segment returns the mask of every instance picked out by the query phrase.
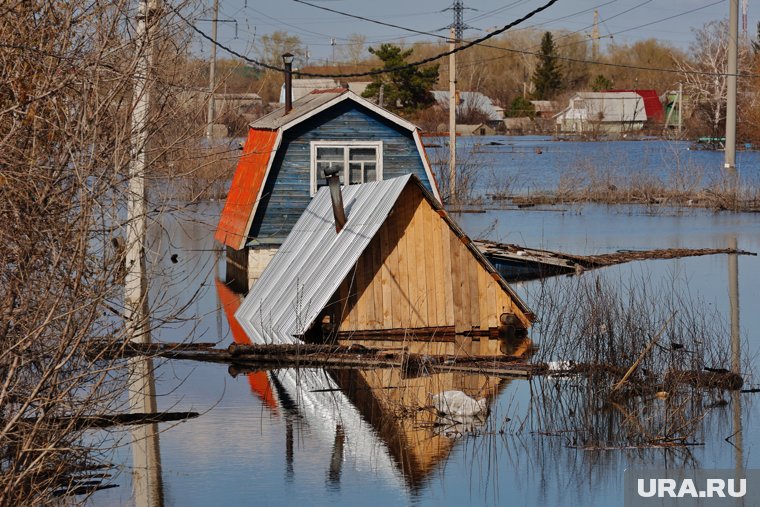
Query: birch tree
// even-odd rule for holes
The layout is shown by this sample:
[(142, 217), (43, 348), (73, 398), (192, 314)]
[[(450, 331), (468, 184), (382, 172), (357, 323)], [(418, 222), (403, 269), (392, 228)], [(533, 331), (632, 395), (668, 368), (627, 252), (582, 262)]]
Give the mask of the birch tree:
[[(727, 20), (707, 22), (702, 28), (694, 30), (695, 39), (690, 46), (690, 58), (678, 60), (684, 83), (684, 92), (690, 102), (697, 120), (715, 137), (719, 137), (723, 129), (726, 116), (727, 88), (727, 67), (728, 37), (729, 29)], [(749, 52), (746, 44), (739, 44), (739, 72), (746, 68)]]

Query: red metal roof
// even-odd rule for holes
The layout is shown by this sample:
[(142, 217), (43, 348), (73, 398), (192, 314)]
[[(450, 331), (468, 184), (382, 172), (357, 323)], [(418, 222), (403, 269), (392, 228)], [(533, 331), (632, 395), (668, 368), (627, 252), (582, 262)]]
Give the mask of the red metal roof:
[(656, 90), (605, 90), (612, 92), (634, 92), (641, 96), (644, 100), (644, 106), (648, 121), (660, 122), (664, 121), (664, 109)]
[(244, 146), (244, 150), (235, 173), (219, 223), (215, 236), (216, 240), (238, 250), (244, 247), (253, 211), (263, 185), (267, 169), (274, 154), (278, 132), (274, 130), (255, 129), (251, 128)]

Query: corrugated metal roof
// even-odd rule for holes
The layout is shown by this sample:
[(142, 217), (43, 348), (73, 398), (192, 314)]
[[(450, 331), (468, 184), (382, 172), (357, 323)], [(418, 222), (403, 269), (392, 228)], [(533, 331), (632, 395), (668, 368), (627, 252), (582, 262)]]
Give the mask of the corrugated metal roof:
[(215, 235), (216, 240), (238, 250), (243, 248), (252, 217), (252, 213), (260, 193), (268, 167), (274, 155), (278, 135), (277, 131), (250, 129), (244, 146), (244, 150), (235, 173)]
[[(487, 115), (490, 121), (501, 121), (504, 117), (504, 109), (495, 105), (492, 99), (480, 92), (468, 92), (464, 91), (459, 93), (460, 102), (457, 106), (457, 111), (467, 111), (473, 109), (478, 109)], [(436, 90), (431, 92), (437, 102), (445, 107), (449, 106), (449, 91), (440, 91)]]
[[(298, 343), (296, 336), (306, 332), (358, 260), (384, 222), (407, 184), (412, 182), (418, 185), (426, 199), (436, 210), (443, 211), (435, 198), (414, 175), (410, 174), (389, 180), (342, 187), (343, 199), (348, 219), (341, 233), (336, 235), (329, 188), (324, 186), (319, 190), (246, 298), (235, 316), (251, 338), (258, 343)], [(519, 309), (532, 321), (536, 317), (533, 313), (451, 218), (445, 212), (440, 215), (456, 236), (462, 239), (471, 253), (497, 280), (502, 289), (509, 294)]]
[(245, 299), (235, 316), (249, 335), (272, 343), (297, 343), (295, 336), (306, 331), (346, 277), (383, 223), (412, 175), (365, 184), (344, 186), (342, 192), (348, 221), (339, 234), (335, 232), (329, 188), (322, 187), (301, 216), (285, 241)]
[(616, 92), (632, 92), (638, 94), (643, 98), (647, 119), (653, 121), (664, 121), (664, 109), (656, 90), (649, 89), (647, 90), (610, 90)]
[(579, 92), (571, 98), (569, 106), (554, 117), (561, 121), (562, 119), (573, 120), (611, 122), (645, 122), (647, 118), (643, 97), (633, 92)]
[(341, 89), (340, 91), (334, 90), (322, 91), (319, 93), (310, 93), (293, 101), (291, 112), (284, 114), (284, 107), (278, 109), (256, 120), (250, 124), (251, 128), (275, 130), (299, 118), (308, 114), (339, 96), (349, 91), (345, 89)]

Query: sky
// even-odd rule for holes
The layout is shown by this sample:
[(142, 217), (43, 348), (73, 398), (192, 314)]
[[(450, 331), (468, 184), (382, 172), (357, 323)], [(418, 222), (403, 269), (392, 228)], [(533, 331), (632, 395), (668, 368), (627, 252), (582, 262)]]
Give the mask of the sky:
[[(368, 45), (433, 40), (432, 37), (343, 16), (290, 0), (219, 0), (220, 8), (218, 34), (219, 42), (255, 59), (257, 38), (278, 30), (297, 35), (308, 49), (311, 61), (332, 59), (333, 51), (340, 56), (340, 47), (350, 42), (349, 35), (357, 33), (366, 36)], [(686, 50), (693, 38), (692, 29), (701, 27), (707, 22), (728, 17), (730, 0), (558, 0), (556, 4), (515, 28), (537, 28), (543, 30), (567, 30), (590, 34), (595, 9), (599, 10), (601, 43), (602, 47), (608, 42), (631, 43), (642, 39), (655, 38)], [(451, 0), (307, 0), (313, 4), (425, 32), (448, 33), (447, 27), (452, 21)], [(466, 0), (465, 23), (473, 28), (465, 32), (465, 38), (477, 38), (522, 16), (543, 4), (547, 0)], [(197, 29), (211, 34), (212, 0), (201, 0), (201, 5), (192, 18)], [(748, 6), (748, 34), (755, 37), (760, 8), (753, 0)], [(195, 44), (195, 52), (203, 56), (209, 55), (210, 41)], [(217, 58), (228, 58), (223, 50), (218, 50)], [(742, 0), (738, 0), (740, 8), (740, 34)]]

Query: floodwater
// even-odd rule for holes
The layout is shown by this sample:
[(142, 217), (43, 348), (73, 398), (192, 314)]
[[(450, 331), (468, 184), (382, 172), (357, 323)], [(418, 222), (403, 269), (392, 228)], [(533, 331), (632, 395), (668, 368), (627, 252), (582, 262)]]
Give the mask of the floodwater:
[[(705, 444), (673, 449), (620, 449), (596, 451), (578, 449), (568, 434), (543, 435), (545, 420), (541, 418), (540, 383), (547, 380), (499, 380), (476, 375), (440, 375), (422, 378), (403, 378), (389, 371), (326, 372), (306, 369), (298, 379), (294, 370), (231, 376), (226, 365), (158, 360), (155, 373), (158, 410), (199, 411), (201, 417), (178, 424), (161, 424), (151, 440), (152, 460), (134, 459), (128, 433), (112, 459), (120, 471), (113, 481), (120, 486), (94, 494), (92, 505), (454, 505), (597, 506), (622, 505), (623, 472), (627, 468), (760, 468), (760, 407), (754, 394), (725, 395), (725, 404), (714, 402), (692, 440)], [(755, 214), (714, 213), (706, 210), (585, 205), (492, 211), (455, 217), (469, 236), (581, 254), (597, 254), (623, 249), (680, 248), (725, 248), (735, 243), (742, 249), (760, 253), (760, 218)], [(166, 341), (213, 341), (224, 347), (243, 338), (231, 331), (227, 310), (234, 302), (215, 280), (224, 273), (214, 251), (213, 232), (222, 204), (209, 201), (166, 216), (151, 235), (155, 243), (153, 263), (162, 269), (151, 282), (156, 317), (173, 321), (153, 338)], [(757, 369), (760, 340), (760, 257), (736, 257), (738, 277), (729, 276), (729, 256), (708, 256), (632, 263), (554, 281), (571, 285), (586, 277), (599, 277), (624, 283), (646, 283), (676, 289), (694, 305), (703, 305), (729, 322), (731, 282), (738, 296), (743, 362)], [(476, 390), (491, 399), (489, 419), (473, 423), (474, 431), (436, 426), (430, 412), (407, 409), (429, 393), (449, 389)], [(530, 306), (536, 303), (540, 281), (514, 285)], [(618, 159), (632, 160), (643, 143), (619, 142)], [(589, 156), (612, 148), (603, 143), (580, 143)], [(498, 171), (524, 171), (526, 167), (505, 161)], [(176, 310), (187, 320), (176, 321)], [(746, 379), (756, 387), (757, 377)], [(170, 262), (175, 252), (180, 262)], [(532, 308), (541, 318), (541, 307)]]

